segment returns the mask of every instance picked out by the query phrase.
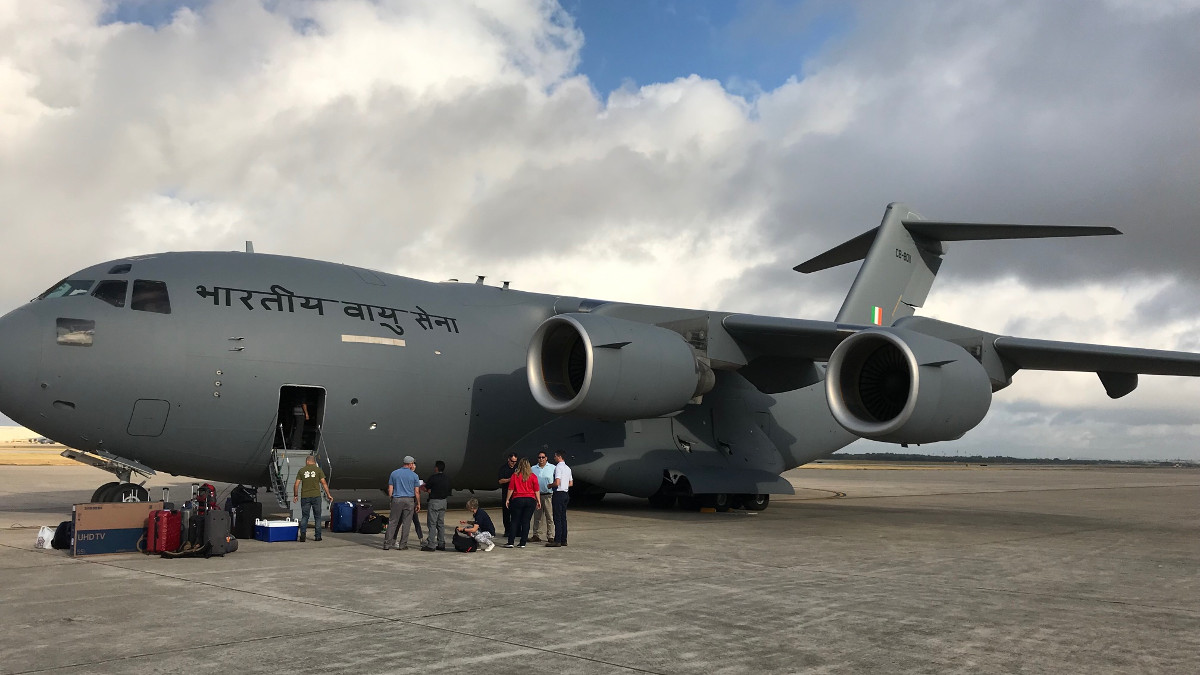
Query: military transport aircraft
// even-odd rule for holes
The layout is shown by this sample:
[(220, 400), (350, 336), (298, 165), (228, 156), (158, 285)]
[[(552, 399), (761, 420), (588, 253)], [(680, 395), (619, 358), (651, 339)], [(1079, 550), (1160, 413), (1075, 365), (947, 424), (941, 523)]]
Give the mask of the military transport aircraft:
[(951, 223), (924, 220), (903, 204), (890, 204), (879, 226), (795, 268), (807, 273), (862, 259), (863, 263), (835, 322), (636, 305), (525, 292), (483, 284), (425, 282), (345, 265), (249, 252), (183, 252), (131, 257), (95, 265), (72, 275), (0, 320), (0, 411), (19, 423), (73, 449), (64, 454), (111, 471), (120, 479), (96, 490), (94, 501), (147, 498), (132, 476), (160, 472), (271, 487), (283, 500), (299, 455), (316, 454), (334, 488), (379, 488), (406, 453), (428, 464), (443, 459), (457, 489), (497, 489), (495, 470), (508, 450), (529, 456), (542, 449), (564, 449), (577, 481), (573, 499), (597, 498), (608, 491), (650, 498), (652, 503), (766, 508), (770, 495), (794, 492), (780, 472), (829, 455), (860, 437), (902, 444), (956, 440), (984, 419), (993, 395), (1020, 369), (1095, 371), (1110, 397), (1119, 398), (1136, 388), (1138, 374), (1200, 376), (1200, 355), (1007, 337), (913, 315), (925, 300), (949, 241), (1120, 234), (1112, 228)]

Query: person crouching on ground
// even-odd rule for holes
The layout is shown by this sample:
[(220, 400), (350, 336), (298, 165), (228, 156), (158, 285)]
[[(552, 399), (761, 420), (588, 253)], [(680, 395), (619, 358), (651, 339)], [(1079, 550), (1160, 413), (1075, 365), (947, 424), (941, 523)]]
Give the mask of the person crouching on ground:
[(445, 471), (445, 462), (438, 459), (435, 463), (435, 472), (427, 478), (422, 489), (428, 492), (426, 529), (428, 533), (428, 539), (422, 543), (421, 551), (446, 550), (444, 520), (448, 498), (451, 492), (450, 480)]
[(537, 476), (533, 474), (528, 459), (521, 459), (509, 482), (510, 489), (508, 500), (508, 505), (511, 510), (511, 516), (513, 529), (509, 530), (507, 541), (505, 548), (514, 548), (514, 538), (519, 537), (519, 547), (524, 548), (527, 543), (531, 518), (534, 512), (541, 508), (538, 498), (539, 488)]
[(294, 486), (294, 503), (299, 501), (301, 514), (299, 529), (299, 541), (305, 542), (310, 510), (315, 524), (315, 541), (322, 541), (322, 505), (321, 496), (322, 490), (332, 503), (326, 479), (314, 456), (308, 455), (305, 466), (297, 472), (297, 476)]
[(494, 524), (487, 513), (479, 507), (478, 499), (472, 498), (465, 504), (472, 513), (473, 521), (460, 521), (455, 532), (474, 537), (480, 549), (484, 551), (491, 551), (495, 545), (492, 540), (496, 533)]

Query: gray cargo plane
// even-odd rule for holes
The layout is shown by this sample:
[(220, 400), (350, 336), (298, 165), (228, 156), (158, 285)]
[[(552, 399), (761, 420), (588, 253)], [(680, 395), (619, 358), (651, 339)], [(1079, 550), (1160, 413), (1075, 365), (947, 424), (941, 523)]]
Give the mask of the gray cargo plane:
[(120, 479), (100, 487), (93, 500), (146, 499), (146, 491), (131, 476), (161, 472), (272, 487), (284, 500), (297, 455), (316, 454), (334, 488), (379, 488), (406, 453), (428, 463), (442, 458), (458, 489), (496, 489), (497, 468), (507, 450), (529, 456), (542, 449), (564, 449), (577, 479), (573, 499), (597, 499), (608, 491), (649, 498), (654, 505), (766, 508), (770, 495), (794, 492), (780, 472), (829, 455), (860, 437), (907, 445), (957, 439), (984, 419), (993, 395), (1020, 369), (1095, 371), (1110, 397), (1119, 398), (1136, 388), (1139, 374), (1200, 376), (1200, 355), (1006, 337), (913, 315), (925, 300), (949, 241), (1120, 234), (1112, 228), (953, 223), (926, 221), (902, 204), (890, 204), (881, 225), (795, 268), (804, 274), (858, 260), (864, 261), (835, 322), (647, 306), (524, 292), (476, 283), (431, 283), (339, 264), (247, 252), (166, 253), (121, 259), (85, 268), (0, 319), (0, 410), (16, 421), (73, 449), (64, 454), (113, 472)]

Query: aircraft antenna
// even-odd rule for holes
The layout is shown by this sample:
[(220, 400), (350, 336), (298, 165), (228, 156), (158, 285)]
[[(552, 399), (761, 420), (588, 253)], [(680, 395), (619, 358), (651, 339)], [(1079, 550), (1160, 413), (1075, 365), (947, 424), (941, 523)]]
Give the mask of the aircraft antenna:
[(254, 246), (252, 240), (245, 240), (245, 252), (250, 253), (254, 253)]

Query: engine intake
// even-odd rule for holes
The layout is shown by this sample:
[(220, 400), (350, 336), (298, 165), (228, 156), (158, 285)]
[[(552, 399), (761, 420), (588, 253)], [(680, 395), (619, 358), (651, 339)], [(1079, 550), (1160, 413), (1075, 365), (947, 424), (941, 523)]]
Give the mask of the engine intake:
[(527, 367), (530, 389), (536, 401), (546, 410), (557, 413), (571, 413), (600, 419), (621, 420), (655, 417), (679, 411), (692, 399), (712, 389), (716, 379), (708, 365), (699, 359), (690, 345), (677, 333), (657, 326), (592, 314), (576, 313), (554, 316), (542, 323), (534, 333), (528, 352)]
[(827, 400), (835, 420), (848, 431), (865, 438), (894, 443), (924, 443), (956, 439), (978, 424), (990, 408), (992, 388), (986, 371), (965, 349), (953, 343), (903, 329), (866, 329), (844, 340), (830, 356), (826, 381)]

